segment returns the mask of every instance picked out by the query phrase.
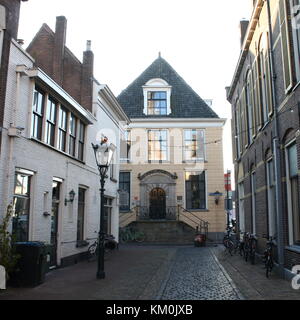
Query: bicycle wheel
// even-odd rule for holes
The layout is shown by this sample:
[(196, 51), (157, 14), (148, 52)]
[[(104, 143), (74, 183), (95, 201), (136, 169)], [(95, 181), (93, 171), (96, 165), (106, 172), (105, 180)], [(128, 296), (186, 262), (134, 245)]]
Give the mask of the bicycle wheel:
[(90, 247), (89, 245), (88, 252), (88, 261), (90, 262), (95, 260), (97, 255), (97, 250), (98, 248), (97, 243), (92, 244)]
[(136, 232), (135, 235), (135, 241), (140, 242), (138, 243), (144, 242), (146, 237), (144, 233), (142, 232)]
[(266, 277), (269, 278), (269, 276), (272, 271), (273, 267), (273, 263), (269, 257), (266, 262)]
[(233, 256), (234, 247), (234, 243), (232, 241), (228, 241), (227, 245), (229, 246), (227, 248), (231, 256)]

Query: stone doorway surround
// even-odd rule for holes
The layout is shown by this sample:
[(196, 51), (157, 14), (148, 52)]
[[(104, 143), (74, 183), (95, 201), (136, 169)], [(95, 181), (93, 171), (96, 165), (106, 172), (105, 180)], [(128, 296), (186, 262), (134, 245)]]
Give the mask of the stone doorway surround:
[(166, 194), (166, 208), (176, 208), (176, 181), (178, 177), (176, 173), (172, 174), (167, 171), (158, 169), (149, 171), (142, 175), (139, 173), (138, 178), (140, 181), (140, 200), (141, 214), (140, 218), (146, 220), (150, 219), (149, 215), (150, 199), (150, 194), (152, 190), (156, 188), (160, 188), (164, 190)]

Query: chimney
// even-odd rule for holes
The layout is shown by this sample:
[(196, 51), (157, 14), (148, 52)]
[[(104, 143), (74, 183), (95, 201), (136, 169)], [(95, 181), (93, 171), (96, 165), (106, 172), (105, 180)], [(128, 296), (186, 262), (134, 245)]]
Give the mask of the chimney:
[(0, 5), (3, 6), (6, 12), (6, 30), (9, 36), (10, 37), (16, 40), (17, 39), (19, 23), (19, 18), (21, 1), (25, 2), (29, 0), (0, 0)]
[(244, 19), (240, 21), (240, 25), (241, 39), (241, 46), (242, 48), (247, 31), (249, 23), (249, 20), (246, 20)]
[(53, 61), (53, 74), (52, 76), (55, 81), (61, 86), (63, 85), (63, 64), (64, 54), (66, 39), (67, 21), (65, 17), (63, 16), (58, 16), (56, 19), (56, 26), (54, 40)]
[(81, 85), (81, 105), (85, 108), (91, 112), (92, 112), (92, 106), (93, 100), (92, 102), (93, 90), (93, 81), (94, 59), (94, 55), (91, 49), (91, 42), (92, 41), (88, 40), (86, 46), (86, 51), (84, 51), (83, 56), (82, 70)]

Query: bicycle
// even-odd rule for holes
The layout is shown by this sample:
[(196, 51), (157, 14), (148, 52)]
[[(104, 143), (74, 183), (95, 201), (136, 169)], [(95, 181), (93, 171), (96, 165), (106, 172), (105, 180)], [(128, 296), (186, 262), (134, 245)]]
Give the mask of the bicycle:
[(243, 243), (244, 241), (244, 249), (243, 247), (244, 257), (245, 261), (248, 262), (248, 257), (249, 259), (249, 260), (254, 266), (255, 262), (256, 252), (257, 243), (257, 239), (255, 235), (249, 233), (245, 233), (244, 236)]
[(273, 249), (274, 245), (273, 241), (275, 240), (275, 237), (263, 237), (266, 238), (268, 240), (267, 243), (267, 247), (265, 251), (264, 252), (264, 260), (266, 272), (266, 277), (269, 278), (270, 273), (271, 273), (274, 266), (273, 253)]
[[(118, 244), (115, 240), (115, 237), (112, 235), (105, 235), (104, 244), (104, 252), (107, 253), (117, 248), (118, 250)], [(90, 262), (95, 260), (98, 255), (98, 248), (99, 250), (98, 242), (98, 238), (97, 238), (94, 243), (89, 246), (88, 249), (88, 261)]]
[(129, 242), (133, 242), (135, 241), (140, 243), (145, 241), (146, 237), (144, 233), (140, 231), (136, 230), (131, 227), (126, 227), (123, 229), (121, 229), (120, 234), (120, 239), (125, 243)]
[(232, 257), (234, 251), (234, 255), (239, 247), (239, 241), (236, 237), (236, 235), (237, 234), (233, 233), (233, 227), (228, 227), (227, 229), (227, 233), (224, 237), (223, 240), (223, 244), (225, 247), (226, 251), (228, 251), (229, 252)]

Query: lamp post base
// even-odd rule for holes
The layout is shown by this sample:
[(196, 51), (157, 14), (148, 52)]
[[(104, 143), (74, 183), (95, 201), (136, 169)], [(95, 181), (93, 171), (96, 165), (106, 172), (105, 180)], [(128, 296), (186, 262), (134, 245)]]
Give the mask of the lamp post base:
[(105, 272), (103, 271), (98, 271), (97, 274), (97, 279), (104, 279), (105, 277)]

